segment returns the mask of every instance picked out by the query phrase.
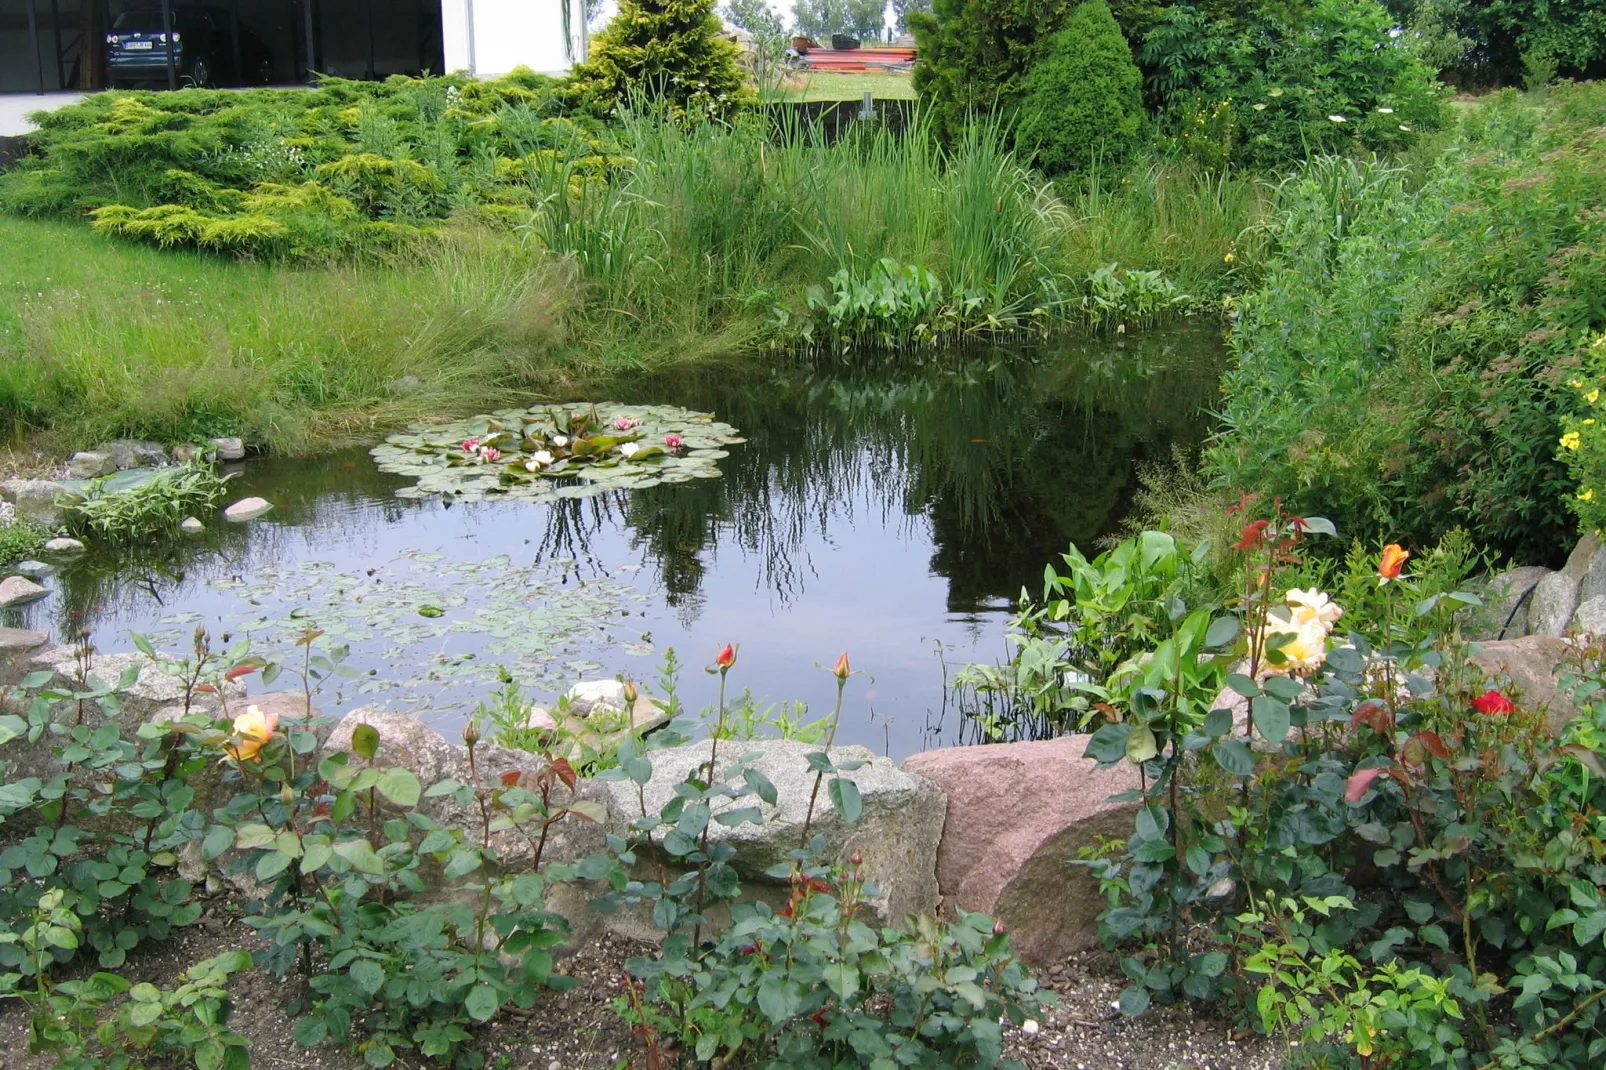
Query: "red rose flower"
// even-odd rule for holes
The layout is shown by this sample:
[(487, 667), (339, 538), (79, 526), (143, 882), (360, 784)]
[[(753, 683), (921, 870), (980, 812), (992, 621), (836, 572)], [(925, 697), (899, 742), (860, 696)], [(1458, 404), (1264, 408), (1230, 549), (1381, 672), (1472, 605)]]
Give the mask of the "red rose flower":
[(1492, 689), (1472, 701), (1472, 706), (1478, 713), (1489, 716), (1504, 716), (1515, 712), (1516, 707), (1508, 698), (1499, 692)]

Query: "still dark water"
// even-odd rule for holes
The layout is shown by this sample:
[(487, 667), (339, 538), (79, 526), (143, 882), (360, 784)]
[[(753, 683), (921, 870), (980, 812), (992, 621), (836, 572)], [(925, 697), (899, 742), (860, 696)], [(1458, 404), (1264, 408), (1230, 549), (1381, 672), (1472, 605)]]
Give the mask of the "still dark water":
[(715, 413), (747, 436), (721, 464), (724, 477), (555, 503), (411, 501), (393, 495), (407, 480), (378, 472), (360, 448), (307, 461), (267, 460), (244, 465), (230, 499), (260, 494), (277, 508), (248, 525), (211, 524), (203, 537), (118, 555), (88, 555), (48, 582), (50, 598), (4, 615), (4, 623), (54, 630), (81, 612), (101, 650), (130, 650), (129, 633), (144, 632), (161, 648), (183, 650), (196, 624), (250, 638), (263, 654), (283, 652), (298, 631), (313, 625), (349, 645), (358, 680), (332, 680), (319, 699), (327, 713), (375, 704), (410, 711), (450, 733), (495, 686), (499, 665), (544, 701), (577, 679), (627, 674), (656, 691), (659, 666), (671, 646), (681, 659), (681, 699), (694, 711), (714, 702), (717, 680), (701, 671), (726, 641), (741, 644), (731, 688), (750, 688), (759, 704), (804, 702), (812, 719), (830, 712), (835, 682), (825, 669), (845, 650), (855, 666), (838, 738), (899, 757), (957, 737), (959, 727), (946, 699), (945, 677), (963, 662), (1001, 658), (1004, 626), (1023, 586), (1037, 594), (1044, 566), (1073, 542), (1086, 548), (1118, 528), (1137, 486), (1137, 468), (1208, 434), (1223, 351), (1218, 331), (1207, 324), (1066, 344), (1025, 354), (977, 352), (874, 374), (676, 379), (631, 387), (623, 401), (671, 403)]

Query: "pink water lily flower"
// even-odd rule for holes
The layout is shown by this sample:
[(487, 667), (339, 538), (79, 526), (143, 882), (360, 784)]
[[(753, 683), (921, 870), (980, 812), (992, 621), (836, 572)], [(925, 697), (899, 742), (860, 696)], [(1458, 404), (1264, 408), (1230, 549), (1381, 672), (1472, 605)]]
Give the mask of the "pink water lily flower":
[(466, 452), (473, 453), (479, 448), (479, 440), (474, 438), (469, 438), (462, 441), (461, 448)]
[(494, 447), (483, 447), (478, 452), (478, 458), (481, 463), (494, 462), (500, 458), (501, 454), (500, 450)]
[(620, 431), (628, 431), (638, 426), (640, 421), (627, 416), (620, 416), (614, 420), (614, 427)]
[(669, 434), (665, 436), (664, 443), (668, 449), (675, 450), (682, 448), (683, 442), (681, 436), (674, 434)]

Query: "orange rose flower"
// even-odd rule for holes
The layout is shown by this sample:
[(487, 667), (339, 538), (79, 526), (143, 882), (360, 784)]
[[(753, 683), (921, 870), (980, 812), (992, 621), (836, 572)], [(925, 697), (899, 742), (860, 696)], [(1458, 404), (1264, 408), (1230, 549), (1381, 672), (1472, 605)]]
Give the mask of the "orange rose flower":
[(1378, 567), (1378, 573), (1385, 580), (1391, 580), (1398, 579), (1405, 563), (1411, 555), (1398, 544), (1389, 544), (1383, 548)]

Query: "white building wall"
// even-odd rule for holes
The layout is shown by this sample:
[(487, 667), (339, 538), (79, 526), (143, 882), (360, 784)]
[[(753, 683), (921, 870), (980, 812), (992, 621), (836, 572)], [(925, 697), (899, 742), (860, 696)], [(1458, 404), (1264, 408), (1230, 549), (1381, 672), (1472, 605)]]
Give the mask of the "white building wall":
[[(467, 70), (480, 77), (498, 77), (518, 66), (526, 66), (539, 73), (558, 75), (567, 73), (573, 63), (585, 58), (584, 0), (442, 0), (443, 40), (447, 71)], [(571, 37), (567, 50), (564, 42), (562, 4), (569, 4)]]

